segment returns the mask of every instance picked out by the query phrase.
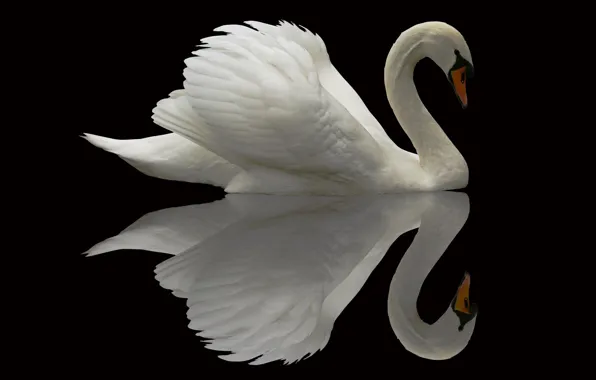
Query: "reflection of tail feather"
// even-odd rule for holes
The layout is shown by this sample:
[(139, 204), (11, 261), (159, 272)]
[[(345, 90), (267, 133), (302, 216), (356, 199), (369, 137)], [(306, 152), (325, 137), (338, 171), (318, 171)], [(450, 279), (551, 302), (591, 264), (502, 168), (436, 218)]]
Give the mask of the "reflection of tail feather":
[[(226, 200), (203, 204), (199, 204), (162, 209), (145, 214), (118, 234), (94, 245), (85, 254), (92, 256), (111, 251), (131, 249), (159, 252), (175, 255), (185, 252), (210, 236), (215, 234), (237, 219), (237, 212), (229, 206)], [(165, 265), (171, 265), (172, 261), (168, 260), (157, 267), (160, 268)]]

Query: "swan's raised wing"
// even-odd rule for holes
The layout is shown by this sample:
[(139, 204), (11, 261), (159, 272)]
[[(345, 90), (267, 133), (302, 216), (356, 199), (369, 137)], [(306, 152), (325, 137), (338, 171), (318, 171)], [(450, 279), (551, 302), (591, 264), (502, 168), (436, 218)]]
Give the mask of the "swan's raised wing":
[(185, 81), (186, 98), (202, 121), (193, 125), (164, 123), (163, 127), (186, 137), (245, 170), (260, 168), (278, 169), (288, 172), (296, 171), (314, 177), (340, 182), (348, 181), (366, 183), (383, 164), (383, 157), (378, 143), (362, 125), (347, 111), (345, 107), (326, 91), (319, 80), (318, 67), (329, 63), (324, 45), (317, 35), (295, 28), (298, 36), (274, 32), (279, 27), (253, 22), (248, 23), (258, 30), (239, 25), (228, 25), (215, 29), (229, 34), (205, 38), (203, 48), (195, 52), (196, 56), (186, 60)]
[(305, 198), (264, 196), (260, 197), (233, 197), (236, 204), (250, 200), (252, 209), (265, 209), (277, 204), (276, 199), (284, 199), (278, 204), (303, 203), (299, 210), (252, 218), (248, 217), (212, 236), (187, 251), (160, 264), (156, 269), (156, 277), (162, 286), (173, 291), (175, 295), (187, 298), (189, 327), (200, 331), (197, 335), (211, 340), (207, 347), (214, 350), (231, 352), (221, 358), (231, 361), (254, 360), (251, 364), (260, 364), (275, 360), (296, 361), (323, 348), (328, 341), (335, 319), (358, 292), (391, 243), (397, 238), (395, 217), (405, 207), (407, 222), (397, 228), (409, 229), (417, 213), (411, 211), (411, 202), (392, 202), (390, 197), (332, 198), (322, 203), (320, 199), (304, 202)]

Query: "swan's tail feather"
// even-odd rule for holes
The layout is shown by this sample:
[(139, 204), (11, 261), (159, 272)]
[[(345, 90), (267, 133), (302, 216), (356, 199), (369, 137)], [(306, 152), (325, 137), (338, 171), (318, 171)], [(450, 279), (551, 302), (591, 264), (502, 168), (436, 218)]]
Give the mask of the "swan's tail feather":
[[(116, 154), (138, 170), (147, 175), (168, 180), (209, 184), (225, 188), (234, 176), (241, 171), (238, 167), (232, 164), (208, 150), (190, 141), (186, 138), (174, 133), (139, 139), (119, 140), (85, 133), (83, 137), (92, 144), (109, 152)], [(187, 129), (196, 121), (186, 100), (182, 95), (183, 89), (171, 93), (169, 98), (161, 100), (153, 111), (153, 119), (158, 125), (162, 125), (165, 116), (169, 124), (182, 125)]]
[(170, 97), (159, 101), (153, 111), (152, 119), (156, 124), (169, 131), (184, 137), (196, 144), (201, 145), (201, 141), (206, 137), (202, 134), (207, 131), (201, 127), (202, 121), (192, 108), (185, 95), (185, 90), (177, 90), (169, 94)]

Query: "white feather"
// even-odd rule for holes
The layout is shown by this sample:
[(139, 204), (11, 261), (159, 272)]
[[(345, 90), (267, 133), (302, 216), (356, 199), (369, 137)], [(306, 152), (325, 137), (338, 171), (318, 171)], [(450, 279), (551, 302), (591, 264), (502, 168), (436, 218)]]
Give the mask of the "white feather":
[[(119, 156), (138, 170), (147, 175), (168, 180), (211, 184), (217, 186), (224, 187), (228, 185), (232, 178), (240, 172), (239, 168), (204, 148), (175, 133), (167, 134), (138, 139), (120, 140), (89, 134), (84, 134), (84, 138), (94, 145)], [(197, 117), (193, 112), (185, 98), (183, 89), (171, 93), (169, 98), (161, 100), (153, 110), (153, 119), (155, 123), (166, 128), (169, 126), (182, 125), (187, 128), (197, 122)]]
[[(320, 39), (289, 24), (276, 27), (250, 22), (257, 30), (238, 25), (228, 25), (215, 29), (232, 34), (203, 39), (206, 48), (195, 51), (196, 56), (186, 60), (185, 79), (184, 85), (188, 101), (201, 120), (193, 124), (162, 125), (167, 129), (179, 133), (252, 174), (266, 169), (287, 172), (298, 171), (315, 180), (323, 181), (334, 180), (344, 183), (351, 179), (363, 183), (384, 163), (377, 143), (355, 118), (322, 87), (318, 78), (317, 64), (324, 64), (327, 53)], [(235, 185), (241, 188), (245, 183)]]
[[(194, 246), (206, 238), (218, 232), (226, 226), (239, 218), (239, 209), (228, 207), (229, 202), (215, 201), (211, 203), (162, 209), (144, 215), (117, 235), (95, 245), (85, 252), (85, 255), (92, 256), (116, 250), (133, 249), (160, 252), (175, 255), (181, 253)], [(211, 215), (204, 219), (203, 215)]]

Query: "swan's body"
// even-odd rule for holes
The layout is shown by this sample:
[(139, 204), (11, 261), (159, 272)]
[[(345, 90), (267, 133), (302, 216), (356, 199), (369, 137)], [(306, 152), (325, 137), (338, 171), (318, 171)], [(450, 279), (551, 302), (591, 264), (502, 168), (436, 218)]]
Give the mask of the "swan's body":
[(468, 170), (465, 160), (420, 101), (413, 80), (414, 65), (424, 57), (429, 57), (441, 67), (451, 81), (463, 105), (467, 104), (465, 89), (465, 72), (471, 72), (471, 56), (466, 43), (459, 32), (445, 23), (430, 22), (417, 25), (402, 33), (389, 52), (385, 68), (385, 82), (388, 98), (399, 122), (411, 140), (418, 154), (405, 151), (394, 144), (357, 94), (332, 65), (322, 38), (285, 21), (276, 26), (255, 22), (248, 22), (254, 29), (238, 25), (229, 25), (215, 29), (229, 34), (204, 38), (204, 48), (195, 52), (196, 56), (186, 60), (184, 90), (178, 90), (159, 102), (153, 112), (153, 121), (173, 133), (139, 140), (118, 140), (87, 134), (86, 138), (95, 145), (117, 154), (146, 174), (166, 179), (215, 184), (232, 193), (300, 194), (339, 195), (459, 189), (468, 185)]
[[(417, 236), (397, 268), (389, 293), (389, 317), (396, 335), (407, 349), (419, 356), (438, 359), (454, 356), (466, 346), (474, 328), (473, 320), (458, 332), (459, 321), (451, 309), (435, 324), (430, 326), (421, 321), (415, 306), (422, 282), (466, 221), (469, 207), (467, 194), (452, 192), (344, 197), (287, 197), (263, 195), (233, 194), (213, 203), (165, 209), (147, 214), (119, 234), (92, 247), (87, 253), (91, 255), (122, 249), (140, 249), (176, 255), (156, 266), (156, 278), (162, 287), (187, 300), (189, 327), (211, 341), (206, 348), (232, 353), (221, 356), (224, 360), (237, 361), (255, 360), (251, 364), (260, 364), (275, 360), (296, 361), (323, 349), (328, 342), (335, 321), (360, 290), (393, 242), (405, 232), (419, 228)], [(366, 331), (367, 325), (358, 325), (359, 331)]]

